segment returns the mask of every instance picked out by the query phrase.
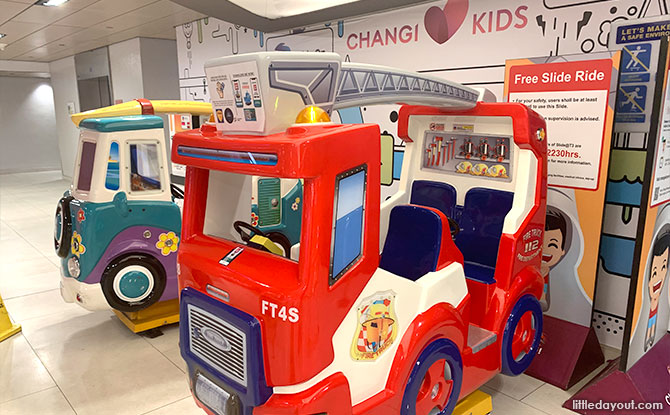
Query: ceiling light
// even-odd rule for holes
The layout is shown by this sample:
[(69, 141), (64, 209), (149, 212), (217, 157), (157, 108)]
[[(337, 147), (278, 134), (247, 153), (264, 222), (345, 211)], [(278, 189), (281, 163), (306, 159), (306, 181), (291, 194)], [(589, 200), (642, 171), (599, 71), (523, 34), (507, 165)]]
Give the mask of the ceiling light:
[(39, 0), (34, 3), (36, 5), (51, 6), (51, 7), (55, 6), (59, 6), (65, 3), (70, 0)]
[(5, 33), (0, 33), (0, 38), (3, 38), (7, 35)]
[(316, 2), (312, 0), (296, 0), (292, 1), (278, 0), (228, 0), (232, 3), (249, 11), (254, 14), (271, 19), (274, 19), (293, 16), (316, 11), (345, 4), (354, 2), (359, 0), (323, 0)]

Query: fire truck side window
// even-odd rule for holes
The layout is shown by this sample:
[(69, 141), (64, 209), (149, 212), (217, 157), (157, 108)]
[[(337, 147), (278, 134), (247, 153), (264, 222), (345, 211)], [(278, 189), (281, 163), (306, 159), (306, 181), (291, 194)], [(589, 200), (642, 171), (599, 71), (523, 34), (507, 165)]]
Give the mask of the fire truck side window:
[(105, 184), (105, 188), (112, 190), (119, 190), (119, 183), (120, 178), (119, 173), (119, 146), (117, 142), (112, 142), (110, 145), (110, 151), (108, 160), (106, 177)]
[(96, 144), (95, 142), (83, 141), (82, 146), (77, 185), (77, 189), (83, 191), (90, 191), (95, 156)]
[(339, 175), (336, 180), (336, 187), (334, 207), (334, 215), (331, 247), (330, 270), (329, 281), (332, 286), (360, 257), (362, 252), (364, 221), (364, 206), (366, 183), (366, 166), (364, 165)]
[(130, 144), (130, 166), (131, 172), (130, 177), (131, 187), (131, 191), (137, 191), (158, 190), (161, 188), (160, 175), (160, 165), (158, 149), (157, 145), (152, 143), (138, 143), (136, 144)]

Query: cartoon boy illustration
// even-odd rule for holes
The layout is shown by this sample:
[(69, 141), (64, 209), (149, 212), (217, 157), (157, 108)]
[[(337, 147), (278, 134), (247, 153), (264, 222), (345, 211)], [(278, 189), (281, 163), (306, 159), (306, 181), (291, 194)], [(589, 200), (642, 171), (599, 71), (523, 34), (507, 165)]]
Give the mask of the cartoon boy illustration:
[(543, 311), (547, 311), (549, 307), (550, 303), (549, 271), (560, 261), (565, 254), (565, 241), (567, 229), (567, 222), (563, 214), (557, 210), (549, 208), (546, 215), (545, 229), (542, 254), (541, 273), (544, 278), (544, 291), (540, 301), (542, 305)]
[(647, 286), (650, 299), (650, 308), (644, 346), (644, 350), (646, 351), (653, 346), (655, 339), (659, 305), (661, 293), (668, 275), (668, 264), (670, 249), (670, 232), (664, 232), (658, 236), (652, 247), (652, 255), (649, 267), (649, 280)]
[(357, 333), (352, 345), (352, 357), (357, 360), (374, 360), (386, 350), (393, 342), (396, 336), (397, 331), (395, 314), (393, 308), (394, 295), (387, 292), (383, 293), (378, 293), (374, 296), (363, 301), (358, 310), (358, 326)]

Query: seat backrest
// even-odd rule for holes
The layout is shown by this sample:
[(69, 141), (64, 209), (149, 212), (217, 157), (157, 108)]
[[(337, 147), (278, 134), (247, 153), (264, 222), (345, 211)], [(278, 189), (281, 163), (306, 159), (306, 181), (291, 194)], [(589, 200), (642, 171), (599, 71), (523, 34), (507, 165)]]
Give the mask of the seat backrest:
[(463, 254), (465, 262), (478, 264), (495, 268), (498, 250), (505, 218), (512, 206), (514, 194), (510, 192), (484, 188), (472, 188), (466, 193), (465, 200), (459, 224), (461, 229), (455, 240), (457, 246)]
[(440, 254), (442, 240), (443, 218), (445, 223), (447, 217), (440, 217), (441, 213), (432, 209), (416, 205), (400, 205), (393, 208), (390, 215), (388, 232), (380, 260), (380, 267), (392, 273), (412, 280), (416, 280), (427, 273), (436, 270)]
[(412, 184), (410, 204), (433, 207), (439, 210), (449, 218), (455, 219), (455, 214), (454, 210), (456, 205), (457, 197), (456, 189), (451, 185), (447, 183), (423, 180), (415, 180)]

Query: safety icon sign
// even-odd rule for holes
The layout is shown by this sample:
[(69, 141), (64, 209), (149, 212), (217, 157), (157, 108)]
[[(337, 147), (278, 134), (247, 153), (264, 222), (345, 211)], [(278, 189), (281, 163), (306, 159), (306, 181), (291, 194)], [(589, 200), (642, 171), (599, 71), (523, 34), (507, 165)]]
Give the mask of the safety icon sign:
[(642, 123), (645, 119), (645, 106), (647, 94), (647, 87), (644, 85), (623, 85), (619, 87), (617, 101), (616, 122), (633, 123)]
[(622, 73), (631, 73), (648, 72), (650, 65), (652, 45), (647, 43), (648, 44), (638, 44), (624, 47), (623, 50), (621, 70)]

